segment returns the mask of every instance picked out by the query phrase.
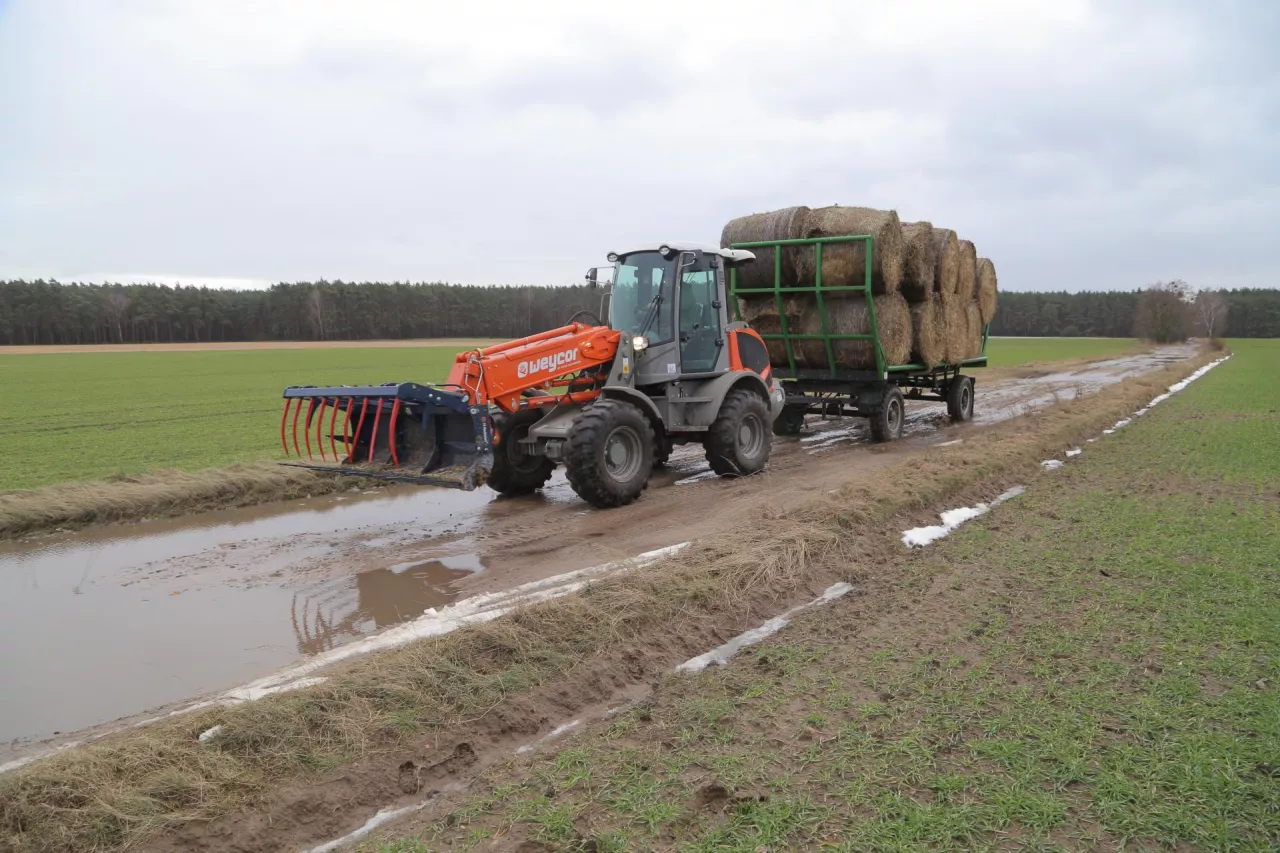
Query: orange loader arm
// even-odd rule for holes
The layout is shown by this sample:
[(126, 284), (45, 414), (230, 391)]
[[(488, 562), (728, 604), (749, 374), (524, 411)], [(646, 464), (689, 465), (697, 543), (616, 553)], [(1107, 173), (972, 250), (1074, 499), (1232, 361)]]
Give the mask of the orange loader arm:
[[(566, 326), (486, 348), (458, 353), (446, 383), (465, 391), (473, 404), (486, 405), (491, 403), (508, 412), (514, 412), (522, 406), (549, 406), (567, 402), (585, 402), (598, 397), (608, 372), (580, 374), (583, 370), (611, 363), (616, 353), (622, 333), (603, 326), (593, 326), (576, 322)], [(530, 390), (545, 390), (547, 395), (524, 398), (523, 393)]]

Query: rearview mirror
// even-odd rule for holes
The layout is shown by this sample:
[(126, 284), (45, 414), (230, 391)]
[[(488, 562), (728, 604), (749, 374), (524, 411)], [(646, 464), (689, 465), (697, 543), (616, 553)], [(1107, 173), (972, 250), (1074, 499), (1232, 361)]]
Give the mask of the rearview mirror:
[(586, 278), (589, 287), (594, 288), (598, 286), (598, 267), (592, 267), (587, 271)]

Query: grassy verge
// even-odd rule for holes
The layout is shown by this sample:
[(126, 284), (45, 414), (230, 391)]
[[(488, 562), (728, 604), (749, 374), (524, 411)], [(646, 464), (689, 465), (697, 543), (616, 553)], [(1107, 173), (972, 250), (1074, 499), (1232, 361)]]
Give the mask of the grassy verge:
[(1140, 348), (1142, 344), (1135, 339), (1117, 338), (990, 338), (987, 349), (990, 367), (1008, 367), (1031, 363), (1087, 358), (1099, 358), (1122, 355)]
[(1280, 540), (1280, 408), (1259, 393), (1275, 364), (1276, 342), (1243, 344), (1235, 358), (1135, 423), (1092, 445), (1067, 467), (1034, 478), (1029, 492), (922, 552), (898, 552), (877, 574), (902, 594), (898, 608), (882, 609), (872, 580), (863, 585), (872, 600), (844, 599), (804, 618), (729, 667), (696, 677), (666, 676), (648, 704), (562, 743), (559, 751), (496, 768), (441, 819), (392, 844), (366, 843), (364, 850), (386, 853), (476, 849), (710, 851), (1096, 850), (1131, 849), (1276, 850), (1280, 842), (1280, 567), (1275, 544)]
[[(382, 780), (388, 775), (378, 756), (492, 723), (503, 731), (535, 731), (545, 711), (522, 703), (539, 690), (554, 696), (557, 709), (570, 714), (575, 703), (606, 698), (620, 680), (635, 684), (753, 624), (837, 579), (863, 581), (895, 517), (1037, 469), (1039, 460), (1130, 412), (1195, 365), (1180, 365), (1089, 398), (975, 433), (966, 442), (880, 469), (874, 476), (798, 507), (777, 508), (764, 503), (731, 532), (704, 539), (660, 566), (598, 582), (582, 595), (545, 604), (479, 628), (431, 640), (339, 670), (322, 686), (232, 709), (193, 714), (60, 755), (0, 779), (0, 827), (14, 849), (123, 849), (160, 831), (197, 833), (204, 822), (263, 805), (286, 784), (297, 790), (341, 771), (348, 785), (363, 774)], [(213, 746), (198, 745), (196, 735), (216, 723), (225, 728)], [(377, 808), (387, 800), (359, 801), (348, 792), (344, 807)]]

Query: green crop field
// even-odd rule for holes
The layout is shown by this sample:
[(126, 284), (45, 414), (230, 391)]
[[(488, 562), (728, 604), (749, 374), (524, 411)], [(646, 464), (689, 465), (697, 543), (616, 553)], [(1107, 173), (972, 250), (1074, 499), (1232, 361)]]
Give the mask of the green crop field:
[(1110, 437), (1103, 436), (1062, 469), (1033, 476), (1025, 493), (942, 541), (881, 569), (877, 581), (910, 590), (911, 612), (890, 616), (860, 607), (856, 593), (800, 619), (729, 665), (694, 677), (665, 676), (647, 702), (606, 722), (593, 722), (531, 759), (516, 759), (491, 769), (463, 800), (390, 843), (368, 840), (359, 851), (397, 853), (476, 849), (525, 837), (544, 850), (689, 851), (1141, 850), (1270, 851), (1280, 849), (1280, 565), (1275, 557), (1280, 534), (1280, 408), (1267, 388), (1280, 356), (1280, 340), (1234, 342), (1235, 357)]
[(1140, 342), (1127, 338), (1020, 338), (1016, 337), (1002, 338), (989, 338), (987, 349), (990, 367), (1015, 366), (1028, 363), (1091, 357), (1103, 357), (1121, 354), (1138, 346)]
[[(0, 415), (0, 437), (4, 440), (9, 460), (0, 470), (0, 492), (72, 480), (88, 480), (173, 468), (190, 470), (279, 457), (280, 392), (287, 385), (440, 381), (446, 376), (456, 348), (429, 347), (0, 355), (0, 398), (7, 403)], [(996, 339), (988, 344), (993, 366), (1119, 353), (1134, 346), (1134, 341), (1119, 339)]]

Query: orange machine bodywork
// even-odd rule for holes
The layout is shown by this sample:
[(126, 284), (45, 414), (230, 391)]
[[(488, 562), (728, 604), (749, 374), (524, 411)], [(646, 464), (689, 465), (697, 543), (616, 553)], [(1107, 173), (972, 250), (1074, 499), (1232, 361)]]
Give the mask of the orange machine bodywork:
[[(573, 323), (567, 326), (485, 348), (458, 353), (444, 388), (451, 386), (467, 394), (470, 402), (482, 405), (492, 404), (508, 412), (514, 412), (523, 406), (534, 407), (589, 401), (599, 396), (607, 375), (574, 376), (585, 369), (609, 364), (614, 359), (622, 333), (602, 326)], [(548, 395), (524, 397), (524, 391), (546, 390)]]

